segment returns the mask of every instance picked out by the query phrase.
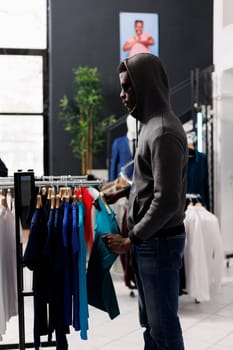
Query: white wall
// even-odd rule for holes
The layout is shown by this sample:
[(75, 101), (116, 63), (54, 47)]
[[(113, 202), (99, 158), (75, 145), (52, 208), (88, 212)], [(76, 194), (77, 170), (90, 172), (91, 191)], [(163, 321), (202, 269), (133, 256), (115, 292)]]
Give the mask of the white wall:
[(213, 55), (214, 59), (215, 71), (213, 78), (214, 92), (213, 96), (214, 108), (214, 154), (215, 170), (214, 174), (215, 182), (215, 213), (219, 217), (225, 252), (233, 252), (233, 44), (233, 0), (215, 0), (214, 5), (214, 50)]

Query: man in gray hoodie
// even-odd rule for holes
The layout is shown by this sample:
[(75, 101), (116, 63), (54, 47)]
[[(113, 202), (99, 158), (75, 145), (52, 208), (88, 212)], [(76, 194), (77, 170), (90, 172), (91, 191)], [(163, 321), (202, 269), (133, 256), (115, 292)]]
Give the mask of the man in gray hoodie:
[[(169, 88), (166, 73), (159, 58), (149, 53), (141, 53), (126, 59), (119, 65), (119, 75), (121, 87), (120, 95), (122, 102), (128, 110), (141, 124), (141, 129), (138, 139), (138, 145), (135, 156), (133, 180), (130, 189), (127, 221), (130, 237), (124, 238), (120, 235), (105, 234), (104, 239), (109, 249), (114, 252), (120, 254), (132, 249), (134, 269), (137, 283), (139, 302), (139, 316), (141, 326), (145, 328), (144, 334), (145, 350), (184, 350), (182, 333), (178, 313), (179, 287), (179, 270), (182, 265), (182, 258), (185, 241), (185, 231), (183, 222), (185, 214), (186, 172), (188, 155), (186, 137), (181, 123), (172, 110), (169, 99)], [(126, 194), (127, 188), (115, 195), (106, 195), (106, 200), (111, 203), (121, 196)]]

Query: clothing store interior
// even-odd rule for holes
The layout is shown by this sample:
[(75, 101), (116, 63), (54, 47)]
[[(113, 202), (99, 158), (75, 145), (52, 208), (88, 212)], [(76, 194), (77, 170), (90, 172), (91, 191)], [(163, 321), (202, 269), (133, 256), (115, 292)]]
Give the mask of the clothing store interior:
[[(182, 123), (186, 135), (188, 148), (187, 183), (184, 225), (186, 234), (180, 277), (179, 300), (179, 316), (186, 350), (233, 350), (233, 100), (233, 0), (192, 0), (188, 1), (150, 0), (87, 1), (38, 0), (0, 1), (0, 261), (0, 349), (31, 349), (85, 350), (144, 349), (143, 334), (138, 315), (138, 291), (130, 254), (118, 254), (110, 252), (102, 239), (98, 244), (106, 258), (102, 261), (93, 254), (97, 239), (106, 232), (119, 233), (127, 237), (127, 217), (128, 198), (124, 197), (112, 204), (107, 203), (105, 195), (132, 185), (137, 140), (140, 135), (140, 125), (121, 103), (118, 67), (122, 59), (130, 56), (129, 44), (137, 24), (142, 27), (149, 46), (137, 44), (161, 59), (168, 77), (170, 101), (173, 110)], [(72, 237), (72, 249), (68, 243), (69, 230)], [(72, 262), (72, 274), (67, 266), (67, 261)]]

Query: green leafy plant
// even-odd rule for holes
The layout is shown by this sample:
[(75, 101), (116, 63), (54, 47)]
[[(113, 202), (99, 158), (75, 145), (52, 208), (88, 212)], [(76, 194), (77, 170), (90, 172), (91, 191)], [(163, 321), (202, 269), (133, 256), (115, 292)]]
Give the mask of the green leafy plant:
[(80, 66), (73, 70), (74, 74), (74, 92), (73, 97), (71, 100), (65, 95), (61, 98), (60, 103), (61, 111), (59, 114), (59, 119), (63, 122), (65, 130), (72, 135), (71, 141), (70, 143), (75, 156), (81, 159), (82, 163), (82, 174), (85, 175), (88, 170), (92, 170), (93, 166), (93, 155), (98, 153), (102, 148), (105, 141), (105, 128), (115, 122), (115, 116), (113, 115), (103, 118), (101, 114), (101, 110), (103, 105), (103, 98), (100, 86), (100, 75), (97, 68), (92, 68), (85, 66)]

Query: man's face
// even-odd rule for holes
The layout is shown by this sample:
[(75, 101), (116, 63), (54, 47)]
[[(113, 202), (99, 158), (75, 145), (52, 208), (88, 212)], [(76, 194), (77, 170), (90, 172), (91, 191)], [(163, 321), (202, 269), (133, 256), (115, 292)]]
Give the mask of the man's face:
[(133, 109), (136, 105), (136, 98), (134, 90), (130, 79), (127, 71), (124, 71), (119, 74), (120, 83), (121, 87), (120, 97), (124, 106), (127, 108), (129, 112), (133, 110)]
[(143, 23), (141, 22), (136, 22), (135, 26), (135, 30), (137, 35), (141, 35), (143, 31)]

